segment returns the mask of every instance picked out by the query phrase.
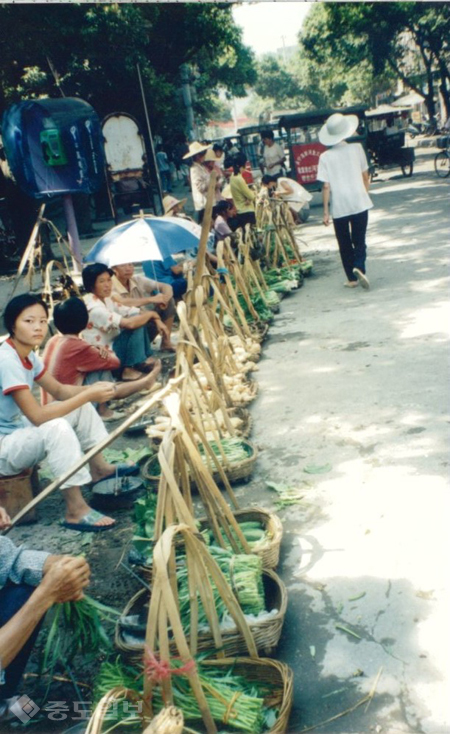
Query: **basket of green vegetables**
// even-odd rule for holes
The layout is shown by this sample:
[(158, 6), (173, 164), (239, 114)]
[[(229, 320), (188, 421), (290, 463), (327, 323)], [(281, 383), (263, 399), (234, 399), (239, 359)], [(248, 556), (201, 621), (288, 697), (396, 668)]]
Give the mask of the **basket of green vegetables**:
[[(257, 579), (252, 565), (252, 556), (234, 556), (236, 569), (227, 574), (225, 564), (219, 564), (237, 598), (243, 612), (258, 651), (271, 656), (278, 645), (284, 621), (287, 605), (287, 591), (281, 579), (271, 570), (261, 570)], [(134, 663), (139, 663), (143, 655), (149, 596), (147, 589), (142, 589), (129, 600), (116, 624), (115, 645), (125, 658)], [(221, 628), (223, 650), (228, 656), (245, 654), (247, 649), (242, 635), (233, 623), (219, 594), (213, 585), (214, 598)], [(189, 643), (190, 618), (188, 581), (186, 569), (182, 567), (182, 561), (177, 561), (177, 575), (181, 622)], [(215, 655), (217, 650), (202, 607), (200, 607), (199, 616), (198, 652), (208, 656)], [(175, 642), (171, 639), (170, 646), (171, 651), (175, 652)]]
[[(178, 673), (182, 667), (179, 660), (171, 659), (162, 661), (172, 674), (168, 683), (173, 704), (184, 719), (185, 727), (181, 731), (190, 733), (202, 731), (211, 734), (235, 734), (239, 732), (247, 734), (285, 734), (288, 730), (288, 723), (293, 700), (293, 674), (289, 667), (278, 661), (266, 658), (247, 658), (239, 657), (214, 660), (192, 661), (194, 674)], [(97, 677), (95, 698), (105, 702), (117, 690), (126, 690), (133, 707), (121, 705), (120, 693), (115, 699), (118, 704), (108, 716), (108, 731), (142, 731), (142, 715), (138, 710), (145, 711), (146, 703), (152, 708), (152, 725), (143, 734), (178, 734), (180, 729), (151, 728), (153, 723), (160, 725), (159, 716), (166, 711), (165, 701), (168, 697), (158, 681), (153, 681), (150, 695), (144, 693), (143, 689), (149, 666), (141, 663), (135, 666), (125, 664), (118, 659), (113, 662), (104, 663)], [(88, 729), (87, 734), (100, 734), (101, 728)], [(194, 676), (199, 687), (194, 690), (191, 680)], [(160, 655), (151, 657), (159, 663)], [(153, 666), (151, 673), (155, 678)]]
[[(98, 685), (105, 685), (105, 673), (108, 690), (114, 684), (142, 692), (144, 704), (150, 715), (158, 713), (165, 701), (170, 701), (182, 711), (187, 726), (197, 728), (202, 720), (207, 734), (241, 731), (257, 734), (286, 732), (292, 700), (292, 673), (288, 667), (272, 660), (258, 657), (255, 641), (236, 595), (238, 586), (247, 603), (256, 606), (258, 599), (257, 594), (250, 595), (250, 578), (237, 580), (236, 556), (231, 554), (230, 572), (235, 576), (231, 586), (217, 559), (187, 524), (168, 526), (156, 544), (153, 557), (154, 575), (148, 615), (146, 621), (143, 675), (140, 679), (138, 666), (126, 670), (116, 662), (114, 671), (102, 669), (97, 679)], [(249, 658), (223, 657), (227, 631), (221, 629), (218, 611), (219, 596), (244, 641)], [(200, 644), (203, 632), (202, 613), (206, 619), (217, 660), (202, 659)], [(187, 600), (183, 599), (178, 586), (178, 571), (180, 567), (187, 576)], [(184, 543), (185, 563), (180, 565), (177, 541), (181, 535)], [(241, 573), (248, 572), (252, 556), (247, 556)], [(181, 610), (189, 607), (189, 619)], [(222, 556), (228, 560), (229, 553), (222, 549)]]
[[(258, 454), (257, 447), (242, 437), (229, 437), (208, 442), (209, 450), (205, 449), (204, 443), (198, 443), (198, 449), (203, 462), (210, 471), (216, 483), (221, 483), (221, 477), (217, 469), (215, 461), (219, 462), (229, 482), (244, 481), (251, 476)], [(158, 456), (154, 455), (144, 465), (142, 469), (142, 476), (153, 485), (157, 485), (161, 476), (161, 471)]]
[[(250, 547), (251, 552), (261, 557), (264, 569), (272, 569), (277, 567), (279, 560), (280, 549), (283, 533), (283, 527), (280, 518), (275, 514), (263, 508), (256, 507), (233, 510), (233, 515)], [(211, 525), (206, 518), (200, 518), (199, 523), (200, 529), (203, 531)], [(211, 535), (210, 541), (214, 542)], [(223, 531), (221, 536), (225, 537)]]

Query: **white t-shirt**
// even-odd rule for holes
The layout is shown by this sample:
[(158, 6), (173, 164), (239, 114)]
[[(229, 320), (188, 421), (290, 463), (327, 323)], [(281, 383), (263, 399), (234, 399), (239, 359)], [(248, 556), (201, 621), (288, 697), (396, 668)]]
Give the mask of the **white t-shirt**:
[[(281, 194), (281, 199), (289, 203), (290, 207), (296, 211), (300, 211), (303, 206), (312, 199), (312, 195), (302, 186), (295, 180), (285, 177), (280, 177), (277, 182), (277, 188), (276, 190), (277, 194)], [(292, 189), (292, 193), (288, 192), (283, 186), (283, 182)]]
[(269, 175), (276, 175), (280, 173), (282, 169), (282, 164), (275, 165), (271, 168), (268, 166), (281, 159), (285, 157), (284, 149), (277, 143), (275, 143), (271, 146), (264, 145), (263, 156), (264, 162), (266, 169), (266, 173)]
[(15, 429), (23, 428), (30, 425), (28, 421), (12, 397), (12, 393), (17, 390), (26, 389), (32, 390), (35, 381), (39, 380), (45, 374), (45, 367), (41, 360), (33, 350), (25, 360), (20, 357), (12, 341), (8, 339), (0, 346), (0, 435), (11, 434)]
[(317, 180), (329, 184), (331, 193), (330, 204), (331, 215), (335, 218), (354, 215), (372, 208), (373, 204), (364, 185), (362, 173), (368, 169), (367, 157), (360, 143), (349, 144), (343, 141), (320, 154), (317, 176)]

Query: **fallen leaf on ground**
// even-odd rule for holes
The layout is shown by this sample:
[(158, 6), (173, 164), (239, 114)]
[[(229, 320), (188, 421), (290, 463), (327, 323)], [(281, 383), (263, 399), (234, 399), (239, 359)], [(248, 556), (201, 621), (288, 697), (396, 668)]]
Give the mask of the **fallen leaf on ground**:
[(332, 468), (331, 464), (327, 463), (322, 465), (317, 465), (311, 464), (304, 467), (303, 471), (310, 474), (318, 474), (330, 472)]

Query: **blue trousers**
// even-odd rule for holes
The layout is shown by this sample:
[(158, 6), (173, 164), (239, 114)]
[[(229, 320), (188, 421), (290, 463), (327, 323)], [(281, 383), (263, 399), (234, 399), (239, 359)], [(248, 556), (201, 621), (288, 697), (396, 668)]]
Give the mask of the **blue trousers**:
[(339, 218), (333, 220), (334, 228), (339, 247), (342, 264), (347, 277), (349, 281), (356, 281), (357, 279), (353, 272), (353, 268), (358, 268), (363, 273), (365, 273), (366, 250), (366, 244), (365, 239), (368, 221), (368, 210), (357, 214)]
[(120, 333), (113, 342), (113, 349), (115, 353), (120, 360), (122, 369), (126, 367), (130, 367), (145, 362), (148, 357), (152, 354), (151, 345), (146, 327), (143, 326), (136, 329), (122, 329)]
[[(12, 697), (16, 694), (25, 668), (29, 657), (36, 640), (43, 618), (37, 626), (18, 654), (3, 672), (5, 676), (5, 683), (0, 686), (0, 700)], [(8, 584), (0, 590), (0, 627), (4, 626), (22, 607), (27, 601), (36, 588), (27, 584), (14, 585), (16, 584)]]

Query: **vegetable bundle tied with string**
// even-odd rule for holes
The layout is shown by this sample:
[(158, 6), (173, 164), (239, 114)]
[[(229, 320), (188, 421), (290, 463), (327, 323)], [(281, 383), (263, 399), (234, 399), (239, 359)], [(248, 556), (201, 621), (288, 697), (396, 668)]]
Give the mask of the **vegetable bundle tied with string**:
[[(266, 707), (263, 697), (269, 693), (266, 685), (251, 683), (242, 676), (238, 675), (231, 669), (227, 671), (214, 670), (197, 662), (200, 682), (213, 718), (221, 727), (221, 732), (240, 731), (250, 734), (258, 734), (269, 729), (277, 716), (276, 709)], [(166, 677), (170, 676), (173, 695), (173, 704), (182, 710), (185, 720), (193, 722), (201, 720), (201, 711), (189, 683), (185, 668), (179, 660), (171, 659), (170, 664), (159, 662), (151, 652), (147, 651), (143, 672), (154, 679), (156, 674)], [(112, 688), (118, 686), (141, 692), (144, 676), (133, 668), (123, 665), (117, 657), (116, 662), (107, 662), (102, 665), (96, 683), (95, 699), (98, 700)], [(115, 708), (117, 720), (133, 729), (139, 727), (141, 720), (137, 713), (132, 715), (119, 707)], [(156, 714), (165, 706), (161, 688), (155, 687), (152, 693), (152, 707)]]

